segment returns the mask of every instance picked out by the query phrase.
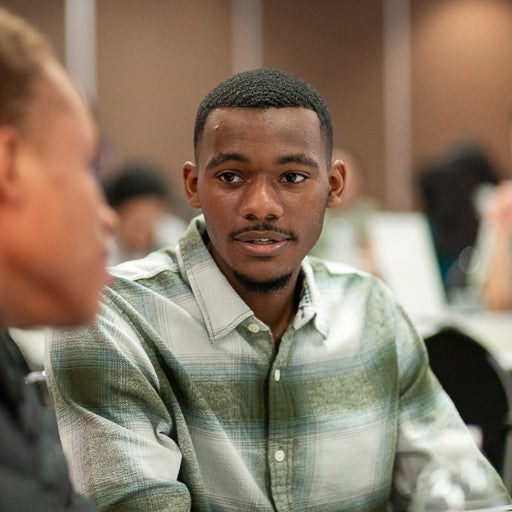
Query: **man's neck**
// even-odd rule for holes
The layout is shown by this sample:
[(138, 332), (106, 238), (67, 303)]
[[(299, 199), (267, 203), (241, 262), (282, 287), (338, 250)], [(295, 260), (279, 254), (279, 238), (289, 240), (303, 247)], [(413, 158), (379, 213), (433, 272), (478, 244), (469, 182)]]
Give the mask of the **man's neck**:
[(284, 288), (278, 291), (265, 293), (260, 293), (247, 291), (238, 287), (235, 288), (239, 295), (244, 301), (253, 311), (256, 317), (258, 318), (270, 327), (276, 345), (279, 345), (281, 338), (292, 322), (295, 316), (298, 306), (300, 298), (300, 292), (302, 285), (302, 278), (294, 278)]

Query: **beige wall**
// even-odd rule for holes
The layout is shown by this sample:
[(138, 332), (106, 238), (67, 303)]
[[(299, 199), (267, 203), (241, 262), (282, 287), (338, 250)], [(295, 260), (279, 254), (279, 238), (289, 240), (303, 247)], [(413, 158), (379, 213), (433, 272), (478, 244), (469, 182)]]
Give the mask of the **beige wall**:
[(512, 108), (512, 2), (504, 0), (412, 0), (412, 64), (413, 118), (412, 137), (415, 160), (419, 162), (444, 148), (460, 137), (469, 137), (479, 139), (488, 150), (504, 174), (508, 176), (512, 175), (512, 164), (508, 138), (508, 125)]
[(143, 2), (139, 0), (102, 0), (97, 3), (98, 76), (98, 103), (97, 108), (101, 126), (121, 156), (127, 158), (145, 157), (169, 173), (172, 182), (181, 193), (181, 170), (183, 162), (193, 159), (192, 133), (196, 108), (203, 96), (215, 85), (231, 74), (230, 49), (229, 0), (152, 0)]
[[(209, 89), (231, 74), (231, 0), (97, 0), (97, 113), (102, 129), (117, 150), (116, 157), (144, 157), (157, 163), (180, 188), (181, 164), (192, 157), (192, 128), (198, 102)], [(443, 150), (458, 136), (475, 137), (483, 141), (506, 175), (512, 174), (507, 124), (512, 97), (512, 4), (509, 0), (410, 0), (411, 58), (410, 94), (411, 100), (411, 180), (415, 168), (428, 157)], [(328, 101), (333, 115), (336, 144), (351, 148), (362, 157), (369, 171), (369, 191), (385, 200), (385, 185), (386, 126), (384, 114), (383, 0), (260, 0), (263, 11), (262, 23), (263, 65), (282, 68), (300, 74), (318, 88)], [(60, 55), (64, 56), (64, 0), (0, 0), (0, 5), (5, 5), (34, 21), (50, 36)]]
[(264, 5), (264, 62), (266, 66), (280, 68), (300, 75), (312, 83), (322, 94), (330, 107), (335, 135), (335, 144), (349, 148), (360, 156), (367, 168), (369, 176), (368, 187), (371, 193), (382, 196), (384, 164), (383, 99), (382, 10), (380, 1), (370, 0), (345, 1), (327, 0), (313, 2), (308, 0), (265, 0)]

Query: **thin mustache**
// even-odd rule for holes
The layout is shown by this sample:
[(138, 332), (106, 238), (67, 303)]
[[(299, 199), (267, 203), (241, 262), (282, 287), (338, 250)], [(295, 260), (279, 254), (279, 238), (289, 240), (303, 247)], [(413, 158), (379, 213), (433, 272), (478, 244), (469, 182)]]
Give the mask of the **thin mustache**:
[(231, 238), (235, 238), (240, 235), (244, 233), (251, 232), (257, 232), (272, 231), (286, 236), (292, 239), (295, 239), (295, 235), (292, 231), (281, 228), (268, 223), (260, 224), (245, 227), (235, 231), (231, 233)]

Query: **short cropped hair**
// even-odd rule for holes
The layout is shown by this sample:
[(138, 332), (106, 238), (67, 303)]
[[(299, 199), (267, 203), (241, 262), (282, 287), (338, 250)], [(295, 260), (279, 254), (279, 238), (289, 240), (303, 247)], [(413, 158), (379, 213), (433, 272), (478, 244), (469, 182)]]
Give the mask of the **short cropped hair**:
[(333, 133), (331, 116), (328, 107), (319, 92), (305, 80), (287, 72), (269, 69), (256, 69), (237, 74), (218, 85), (206, 96), (200, 104), (197, 112), (194, 131), (194, 147), (197, 160), (197, 147), (208, 116), (212, 110), (219, 108), (251, 108), (256, 109), (301, 107), (315, 112), (319, 118), (321, 134), (325, 144), (328, 161), (330, 163), (333, 144)]
[(35, 94), (35, 88), (45, 76), (44, 64), (55, 58), (52, 49), (44, 36), (27, 22), (3, 8), (0, 9), (0, 126), (8, 124), (20, 127), (24, 121)]

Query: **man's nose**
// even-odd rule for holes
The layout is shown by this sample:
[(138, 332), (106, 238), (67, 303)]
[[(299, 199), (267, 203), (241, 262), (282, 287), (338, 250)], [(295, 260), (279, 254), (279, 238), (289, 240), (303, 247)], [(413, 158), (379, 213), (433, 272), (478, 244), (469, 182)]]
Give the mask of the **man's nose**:
[(246, 185), (240, 208), (240, 212), (243, 217), (248, 219), (264, 221), (280, 218), (283, 214), (283, 210), (282, 199), (279, 193), (278, 186), (270, 179), (264, 176), (260, 176), (253, 179), (249, 182)]

